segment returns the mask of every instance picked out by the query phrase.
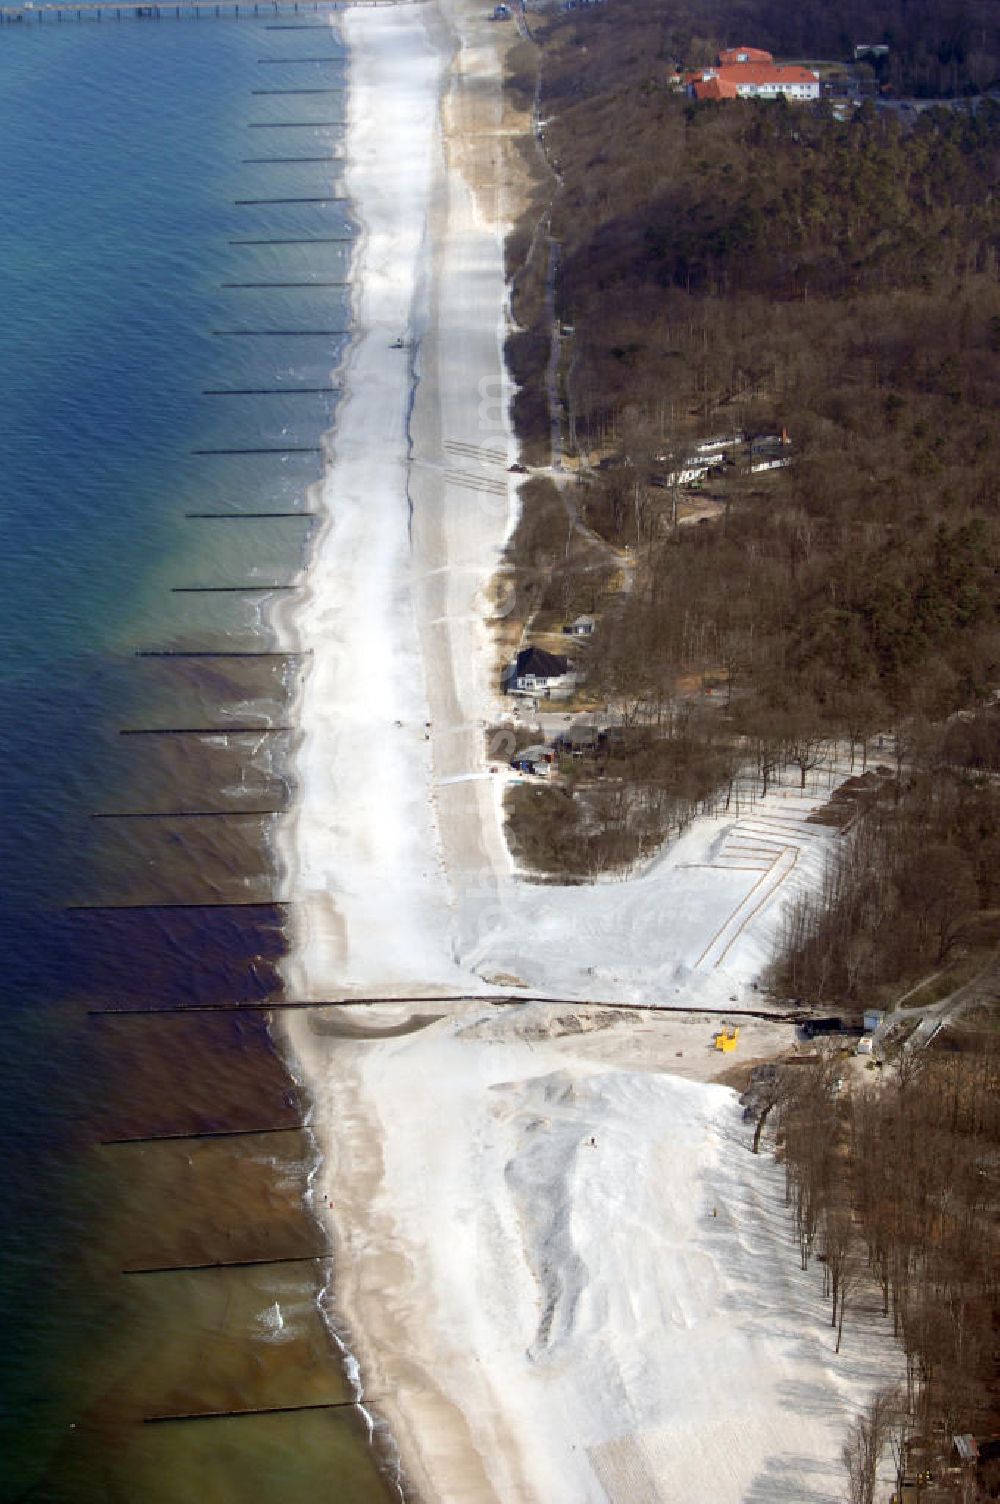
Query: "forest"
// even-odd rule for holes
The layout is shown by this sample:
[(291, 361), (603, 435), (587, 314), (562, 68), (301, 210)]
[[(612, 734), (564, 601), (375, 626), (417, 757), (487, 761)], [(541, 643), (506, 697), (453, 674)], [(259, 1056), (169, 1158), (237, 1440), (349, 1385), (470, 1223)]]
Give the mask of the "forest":
[[(598, 628), (585, 648), (586, 694), (622, 715), (614, 740), (575, 762), (556, 788), (515, 790), (508, 825), (520, 861), (561, 880), (634, 865), (698, 812), (728, 807), (741, 776), (765, 791), (777, 767), (806, 771), (833, 746), (857, 771), (838, 844), (821, 889), (790, 911), (764, 984), (775, 999), (849, 1013), (980, 988), (964, 1032), (948, 1032), (949, 1048), (894, 1052), (882, 1084), (842, 1094), (836, 1057), (774, 1074), (767, 1106), (806, 1265), (816, 1259), (836, 1329), (857, 1300), (878, 1299), (908, 1358), (904, 1385), (875, 1397), (844, 1446), (850, 1499), (873, 1499), (872, 1455), (892, 1449), (900, 1476), (920, 1462), (948, 1477), (951, 1433), (1000, 1431), (996, 1359), (997, 970), (1000, 912), (1000, 102), (984, 94), (1000, 77), (997, 4), (882, 3), (787, 7), (770, 0), (709, 0), (697, 8), (619, 0), (542, 19), (510, 56), (510, 96), (535, 114), (536, 137), (523, 148), (535, 190), (507, 245), (514, 320), (507, 356), (519, 384), (513, 411), (525, 461), (544, 468), (550, 458), (550, 374), (555, 371), (564, 458), (562, 477), (532, 476), (506, 559), (516, 619), (531, 636), (555, 632), (578, 611), (593, 612)], [(790, 58), (848, 59), (858, 42), (889, 44), (875, 96), (858, 108), (738, 101), (695, 103), (676, 87), (677, 70), (741, 42)], [(782, 465), (762, 474), (728, 457), (690, 493), (676, 479), (696, 445), (718, 436), (750, 456), (755, 435), (781, 444)], [(998, 1497), (1000, 1480), (982, 1473), (970, 1493), (928, 1492), (925, 1497)], [(941, 97), (922, 111), (885, 107), (904, 95)]]
[(999, 1296), (996, 1251), (997, 1155), (1000, 1144), (997, 1038), (982, 1015), (954, 1034), (948, 1052), (911, 1051), (901, 1057), (901, 1066), (871, 1088), (843, 1092), (843, 1062), (830, 1050), (762, 1074), (744, 1100), (756, 1121), (755, 1152), (766, 1127), (785, 1169), (786, 1200), (793, 1213), (802, 1270), (813, 1270), (818, 1295), (827, 1297), (837, 1352), (845, 1324), (876, 1311), (906, 1351), (905, 1374), (876, 1394), (850, 1430), (843, 1447), (849, 1504), (872, 1504), (880, 1457), (893, 1466), (897, 1496), (923, 1500), (993, 1498), (1000, 1489), (1000, 1463), (985, 1461), (973, 1478), (956, 1466), (950, 1438), (961, 1432), (985, 1437), (995, 1432), (997, 1417), (994, 1322)]
[[(1000, 13), (995, 0), (841, 0), (834, 6), (819, 0), (801, 0), (793, 6), (782, 0), (680, 0), (662, 8), (627, 0), (625, 4), (585, 22), (584, 46), (594, 37), (600, 54), (590, 57), (586, 68), (591, 77), (600, 72), (616, 83), (635, 82), (625, 71), (632, 62), (640, 69), (666, 57), (694, 66), (711, 62), (719, 48), (753, 44), (787, 60), (845, 62), (853, 58), (855, 47), (887, 45), (889, 54), (879, 65), (880, 82), (899, 96), (942, 97), (973, 94), (994, 88), (1000, 80)], [(551, 31), (543, 36), (549, 54)]]
[[(561, 331), (559, 381), (574, 486), (533, 479), (509, 554), (525, 620), (541, 626), (600, 602), (599, 628), (587, 652), (588, 687), (596, 700), (643, 708), (657, 736), (635, 729), (611, 761), (618, 792), (598, 794), (585, 821), (549, 793), (547, 820), (512, 818), (535, 866), (565, 873), (583, 856), (613, 865), (637, 858), (714, 797), (740, 756), (756, 758), (763, 773), (818, 737), (846, 743), (862, 757), (877, 734), (902, 754), (887, 789), (863, 810), (850, 873), (829, 876), (842, 921), (825, 943), (860, 956), (868, 906), (844, 899), (864, 856), (887, 894), (893, 874), (927, 828), (962, 868), (970, 932), (989, 944), (996, 899), (988, 873), (1000, 831), (1000, 803), (992, 770), (1000, 759), (1000, 723), (991, 710), (1000, 685), (1000, 436), (999, 101), (929, 109), (908, 122), (869, 103), (838, 120), (830, 109), (750, 101), (695, 104), (669, 87), (672, 62), (689, 44), (685, 14), (625, 1), (559, 17), (513, 54), (511, 88), (524, 102), (537, 95), (543, 162), (534, 159), (536, 198), (508, 243), (516, 325), (507, 350), (520, 384), (514, 413), (526, 457), (548, 457), (546, 237), (534, 232), (542, 214), (558, 252), (553, 302)], [(665, 477), (696, 442), (716, 434), (788, 433), (788, 467), (759, 477), (735, 466), (706, 487), (712, 518), (684, 527)], [(872, 985), (888, 991), (934, 959), (930, 939), (854, 964), (789, 964), (775, 983), (816, 1001), (853, 1001)], [(690, 685), (723, 687), (725, 715), (703, 716)], [(955, 754), (955, 717), (974, 719), (978, 754)], [(703, 43), (745, 35), (742, 10)], [(811, 911), (789, 939), (801, 948), (819, 920)], [(626, 554), (632, 567), (628, 590), (617, 579)]]
[(885, 44), (890, 54), (879, 67), (880, 80), (900, 95), (937, 96), (977, 92), (995, 85), (1000, 75), (1000, 16), (993, 0), (841, 0), (835, 5), (809, 0), (791, 6), (778, 0), (709, 0), (707, 6), (700, 5), (675, 38), (683, 55), (722, 38), (722, 45), (745, 45), (748, 35), (758, 39), (755, 44), (783, 57), (803, 60), (850, 58), (856, 45)]

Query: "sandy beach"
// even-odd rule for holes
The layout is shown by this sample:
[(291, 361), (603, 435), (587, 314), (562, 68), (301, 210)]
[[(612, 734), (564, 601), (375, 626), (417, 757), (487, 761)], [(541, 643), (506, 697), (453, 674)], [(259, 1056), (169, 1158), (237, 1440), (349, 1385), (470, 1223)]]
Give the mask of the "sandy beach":
[[(503, 839), (499, 772), (488, 767), (483, 729), (497, 713), (489, 586), (517, 504), (507, 467), (517, 453), (506, 415), (504, 237), (517, 184), (501, 90), (498, 30), (470, 0), (432, 3), (345, 11), (341, 21), (351, 50), (344, 179), (362, 229), (352, 269), (357, 335), (347, 361), (306, 599), (289, 630), (312, 657), (300, 694), (295, 807), (279, 838), (292, 919), (285, 993), (296, 1000), (426, 998), (286, 1014), (289, 1045), (313, 1101), (312, 1127), (324, 1158), (313, 1187), (336, 1249), (331, 1318), (358, 1360), (364, 1393), (393, 1436), (407, 1498), (432, 1503), (619, 1501), (831, 1501), (841, 1496), (839, 1452), (845, 1424), (894, 1360), (878, 1316), (859, 1310), (836, 1360), (818, 1273), (799, 1271), (777, 1166), (751, 1154), (735, 1092), (716, 1080), (730, 1062), (711, 1047), (717, 1016), (633, 1011), (656, 1003), (740, 1013), (761, 1003), (755, 988), (788, 900), (818, 879), (833, 833), (808, 821), (838, 770), (803, 791), (785, 785), (742, 814), (700, 820), (634, 880), (542, 888), (518, 877)], [(794, 1042), (789, 1024), (743, 1017), (740, 1059), (769, 1056)], [(497, 976), (575, 1005), (493, 1003)]]

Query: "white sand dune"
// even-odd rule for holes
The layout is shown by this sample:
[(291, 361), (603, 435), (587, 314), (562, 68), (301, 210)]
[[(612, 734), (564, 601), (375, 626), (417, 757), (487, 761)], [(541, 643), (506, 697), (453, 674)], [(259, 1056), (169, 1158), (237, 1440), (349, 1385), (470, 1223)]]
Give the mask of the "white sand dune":
[[(338, 1064), (348, 1100), (360, 1105), (329, 1166), (330, 1193), (340, 1208), (341, 1171), (357, 1152), (356, 1128), (381, 1138), (381, 1165), (361, 1204), (346, 1206), (348, 1282), (368, 1311), (382, 1301), (377, 1344), (368, 1372), (372, 1395), (389, 1394), (388, 1414), (403, 1416), (404, 1455), (425, 1498), (527, 1500), (574, 1504), (578, 1501), (792, 1501), (809, 1504), (843, 1498), (837, 1458), (848, 1418), (892, 1360), (871, 1312), (852, 1315), (837, 1359), (816, 1272), (800, 1273), (776, 1165), (750, 1155), (736, 1099), (729, 1089), (664, 1074), (664, 1039), (647, 1041), (644, 1060), (622, 1021), (588, 1038), (589, 1051), (546, 1009), (492, 1009), (479, 1003), (460, 1020), (452, 1018), (402, 1039), (349, 1047)], [(450, 1411), (462, 1422), (457, 1430), (440, 1419)], [(613, 1059), (622, 1047), (632, 1057), (625, 1067)]]
[[(345, 182), (364, 227), (353, 269), (357, 325), (322, 503), (326, 516), (294, 634), (313, 655), (301, 697), (297, 805), (280, 838), (294, 923), (286, 990), (300, 999), (461, 995), (468, 1003), (361, 1008), (288, 1014), (290, 1042), (315, 1101), (313, 1124), (325, 1157), (315, 1191), (336, 1238), (336, 1318), (358, 1356), (366, 1391), (396, 1438), (410, 1495), (428, 1503), (743, 1500), (804, 1504), (838, 1497), (837, 1459), (843, 1424), (878, 1375), (870, 1319), (848, 1324), (845, 1352), (835, 1361), (817, 1276), (800, 1274), (773, 1165), (749, 1155), (734, 1093), (708, 1081), (719, 1069), (708, 1020), (489, 1003), (490, 978), (513, 976), (547, 996), (747, 1008), (787, 898), (816, 880), (832, 835), (804, 819), (825, 794), (784, 789), (741, 819), (701, 820), (639, 878), (584, 887), (537, 887), (518, 877), (503, 842), (498, 777), (487, 770), (482, 728), (495, 712), (487, 590), (513, 515), (505, 462), (514, 452), (504, 406), (503, 137), (495, 30), (472, 0), (433, 3), (346, 11), (343, 22), (351, 52)], [(753, 1022), (744, 1031), (744, 1050), (766, 1054), (789, 1039), (787, 1025)]]

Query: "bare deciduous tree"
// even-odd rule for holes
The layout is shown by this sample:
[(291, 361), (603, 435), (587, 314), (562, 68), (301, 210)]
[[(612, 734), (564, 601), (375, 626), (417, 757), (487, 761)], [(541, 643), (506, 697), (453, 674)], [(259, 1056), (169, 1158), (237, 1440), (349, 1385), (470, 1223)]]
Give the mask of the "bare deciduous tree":
[(880, 1463), (891, 1436), (899, 1405), (898, 1396), (893, 1389), (883, 1389), (875, 1393), (864, 1411), (858, 1414), (850, 1429), (842, 1451), (842, 1457), (848, 1476), (848, 1504), (874, 1504)]

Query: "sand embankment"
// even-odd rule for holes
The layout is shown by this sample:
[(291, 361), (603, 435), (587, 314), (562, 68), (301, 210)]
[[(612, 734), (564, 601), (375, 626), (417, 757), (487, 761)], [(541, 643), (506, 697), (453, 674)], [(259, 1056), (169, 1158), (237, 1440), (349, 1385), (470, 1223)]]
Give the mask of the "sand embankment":
[(337, 1047), (331, 1054), (326, 1108), (339, 1122), (324, 1178), (342, 1229), (340, 1283), (372, 1398), (392, 1426), (414, 1496), (433, 1504), (688, 1504), (692, 1502), (833, 1504), (844, 1495), (839, 1451), (849, 1422), (877, 1383), (897, 1378), (899, 1367), (875, 1301), (852, 1308), (837, 1357), (819, 1267), (799, 1270), (779, 1166), (768, 1156), (752, 1157), (733, 1091), (673, 1074), (678, 1048), (691, 1072), (712, 1071), (711, 1020), (633, 1019), (612, 1012), (500, 1007), (479, 1001), (406, 1037)]
[[(639, 1019), (598, 1009), (498, 1008), (481, 998), (483, 974), (520, 972), (550, 993), (745, 1006), (775, 930), (782, 896), (817, 877), (830, 833), (807, 822), (823, 791), (776, 790), (766, 811), (700, 822), (636, 881), (562, 890), (520, 883), (507, 857), (481, 730), (491, 716), (492, 646), (485, 622), (490, 577), (511, 518), (502, 341), (506, 302), (502, 253), (508, 171), (496, 35), (475, 0), (438, 0), (438, 4), (347, 10), (343, 20), (351, 53), (345, 181), (364, 229), (354, 263), (356, 327), (323, 500), (326, 515), (296, 633), (313, 658), (301, 695), (297, 806), (281, 835), (293, 921), (286, 991), (297, 998), (463, 994), (467, 1004), (395, 1004), (339, 1011), (286, 1014), (291, 1044), (314, 1100), (313, 1127), (325, 1156), (315, 1194), (334, 1231), (336, 1319), (358, 1357), (367, 1396), (394, 1433), (410, 1497), (432, 1504), (794, 1500), (814, 1504), (839, 1497), (839, 1449), (845, 1422), (878, 1376), (875, 1317), (850, 1322), (836, 1363), (818, 1274), (799, 1272), (774, 1165), (748, 1154), (735, 1096), (717, 1084), (710, 1020)], [(743, 1036), (747, 1055), (790, 1042), (789, 1027), (765, 1022)]]

